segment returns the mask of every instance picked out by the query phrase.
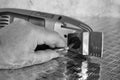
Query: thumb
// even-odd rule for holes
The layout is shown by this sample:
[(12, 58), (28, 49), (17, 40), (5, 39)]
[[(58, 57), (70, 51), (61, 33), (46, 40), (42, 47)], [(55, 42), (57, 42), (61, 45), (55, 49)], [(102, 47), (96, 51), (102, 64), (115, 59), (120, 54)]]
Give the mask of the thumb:
[(46, 62), (54, 58), (60, 57), (60, 53), (57, 52), (53, 50), (45, 50), (43, 51), (38, 51), (29, 55), (29, 57), (27, 57), (28, 61), (28, 62), (32, 62), (32, 64), (37, 64), (41, 63)]

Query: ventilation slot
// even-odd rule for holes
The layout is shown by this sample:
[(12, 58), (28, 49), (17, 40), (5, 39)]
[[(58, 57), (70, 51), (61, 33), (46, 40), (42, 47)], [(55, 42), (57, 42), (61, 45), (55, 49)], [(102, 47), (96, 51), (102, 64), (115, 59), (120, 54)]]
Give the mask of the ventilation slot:
[(7, 26), (10, 22), (10, 16), (8, 15), (0, 15), (0, 28)]

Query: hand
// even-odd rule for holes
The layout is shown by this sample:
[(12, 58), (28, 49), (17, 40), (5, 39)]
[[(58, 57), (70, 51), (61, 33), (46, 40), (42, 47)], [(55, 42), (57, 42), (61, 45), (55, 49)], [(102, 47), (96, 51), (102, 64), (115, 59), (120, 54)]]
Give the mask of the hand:
[(0, 30), (0, 68), (20, 68), (26, 66), (30, 66), (30, 65), (42, 63), (48, 61), (52, 59), (60, 56), (60, 54), (53, 50), (41, 50), (36, 52), (34, 51), (37, 45), (41, 45), (44, 44), (48, 45), (53, 48), (56, 47), (65, 47), (66, 45), (65, 41), (61, 38), (57, 32), (54, 32), (46, 29), (42, 27), (33, 25), (34, 24), (27, 22), (24, 21), (20, 22), (14, 22), (11, 24), (1, 29)]

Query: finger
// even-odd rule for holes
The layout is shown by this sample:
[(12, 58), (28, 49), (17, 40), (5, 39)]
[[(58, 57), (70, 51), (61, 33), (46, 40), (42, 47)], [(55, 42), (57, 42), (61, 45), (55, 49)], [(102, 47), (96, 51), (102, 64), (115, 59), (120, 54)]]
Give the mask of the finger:
[(49, 30), (39, 26), (34, 25), (30, 23), (24, 22), (25, 21), (21, 22), (28, 25), (26, 26), (30, 26), (34, 28), (33, 33), (35, 33), (34, 36), (36, 36), (37, 42), (37, 43), (41, 44), (45, 44), (50, 46), (51, 47), (65, 47), (66, 46), (66, 42), (65, 41), (57, 32)]
[[(30, 23), (25, 22), (26, 25), (27, 23), (27, 26), (34, 28), (32, 29), (32, 33), (30, 33), (34, 36), (34, 40), (37, 40), (37, 43), (40, 44), (45, 44), (50, 46), (51, 47), (65, 47), (66, 46), (66, 42), (65, 41), (57, 32), (49, 30), (39, 26), (34, 25)], [(22, 23), (24, 23), (23, 21)]]
[(31, 56), (27, 57), (28, 59), (29, 57), (28, 61), (31, 62), (31, 60), (33, 64), (36, 64), (46, 62), (54, 58), (60, 57), (60, 54), (55, 51), (51, 50), (47, 50), (43, 51), (39, 51), (35, 53), (29, 55)]
[(44, 37), (43, 40), (45, 44), (50, 46), (53, 47), (65, 47), (66, 46), (66, 42), (65, 41), (57, 32), (48, 31), (46, 32), (50, 32), (44, 35), (48, 37)]

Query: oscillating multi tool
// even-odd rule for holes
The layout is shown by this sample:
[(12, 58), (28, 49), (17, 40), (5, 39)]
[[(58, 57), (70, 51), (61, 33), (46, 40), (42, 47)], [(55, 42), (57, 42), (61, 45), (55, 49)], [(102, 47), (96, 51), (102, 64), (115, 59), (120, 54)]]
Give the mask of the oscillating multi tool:
[(102, 32), (95, 32), (86, 24), (80, 21), (73, 18), (67, 17), (68, 16), (54, 14), (37, 11), (27, 10), (23, 9), (7, 8), (4, 8), (0, 9), (0, 28), (2, 28), (12, 23), (18, 19), (26, 20), (26, 21), (30, 22), (35, 25), (42, 27), (43, 27), (52, 31), (54, 31), (58, 32), (60, 36), (64, 38), (67, 43), (67, 48), (58, 49), (60, 50), (58, 51), (66, 50), (68, 51), (66, 57), (70, 58), (72, 60), (68, 61), (66, 66), (67, 70), (66, 75), (68, 76), (67, 80), (97, 80), (99, 79), (100, 65), (98, 64), (93, 63), (89, 62), (88, 58), (86, 57), (91, 56), (98, 57), (102, 57), (103, 44), (103, 36)]
[(83, 55), (88, 55), (92, 56), (101, 57), (102, 55), (102, 50), (103, 46), (102, 41), (102, 32), (95, 32), (86, 24), (80, 21), (66, 16), (53, 14), (49, 13), (42, 12), (36, 11), (26, 10), (22, 9), (8, 8), (3, 8), (1, 9), (0, 10), (0, 26), (1, 28), (7, 26), (7, 25), (12, 23), (13, 22), (17, 19), (23, 19), (36, 25), (41, 26), (50, 30), (58, 32), (66, 41), (68, 45), (69, 49), (74, 49), (75, 52), (75, 50), (79, 53)]

